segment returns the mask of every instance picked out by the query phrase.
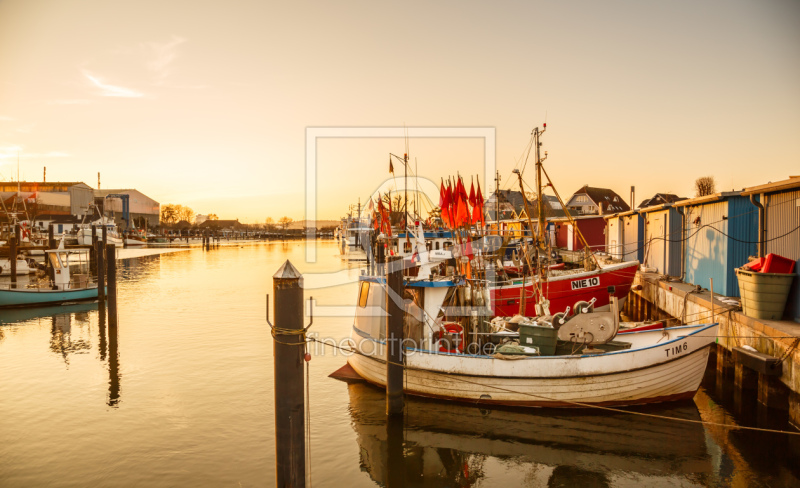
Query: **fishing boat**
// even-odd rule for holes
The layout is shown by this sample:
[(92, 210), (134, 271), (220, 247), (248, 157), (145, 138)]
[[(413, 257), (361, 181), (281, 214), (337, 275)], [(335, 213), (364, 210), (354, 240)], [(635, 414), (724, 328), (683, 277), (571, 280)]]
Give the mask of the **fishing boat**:
[(145, 246), (147, 243), (147, 238), (144, 231), (133, 230), (135, 231), (127, 232), (124, 236), (124, 247), (132, 247)]
[[(19, 257), (16, 261), (16, 275), (24, 275), (36, 273), (37, 267), (33, 263)], [(0, 275), (5, 276), (11, 276), (11, 262), (9, 258), (0, 259)]]
[[(58, 249), (46, 251), (47, 258), (53, 269), (53, 279), (42, 282), (29, 283), (23, 288), (18, 288), (16, 283), (5, 283), (0, 290), (0, 308), (19, 307), (49, 305), (59, 303), (86, 300), (96, 300), (98, 296), (98, 288), (96, 283), (92, 282), (88, 273), (72, 273), (70, 267), (70, 257), (77, 254), (85, 253), (85, 250), (68, 250), (64, 248), (63, 238)], [(81, 267), (88, 267), (88, 260), (76, 259)]]
[[(455, 283), (446, 278), (430, 278), (405, 281), (410, 298), (403, 304), (406, 311), (404, 340), (405, 362), (404, 390), (409, 395), (483, 404), (534, 407), (571, 407), (645, 404), (692, 398), (698, 389), (707, 365), (710, 347), (715, 342), (718, 324), (691, 325), (630, 332), (618, 337), (619, 317), (616, 297), (610, 297), (611, 311), (579, 313), (569, 317), (546, 316), (529, 319), (520, 328), (530, 328), (529, 333), (518, 332), (520, 339), (534, 338), (532, 345), (522, 341), (509, 355), (492, 343), (472, 339), (478, 335), (491, 336), (475, 329), (471, 332), (458, 322), (448, 320), (445, 299)], [(348, 359), (348, 365), (361, 377), (373, 384), (385, 387), (387, 370), (386, 309), (385, 278), (362, 276), (350, 343), (353, 353)], [(537, 338), (544, 336), (553, 347), (549, 352)], [(470, 320), (477, 321), (477, 313), (470, 313)]]

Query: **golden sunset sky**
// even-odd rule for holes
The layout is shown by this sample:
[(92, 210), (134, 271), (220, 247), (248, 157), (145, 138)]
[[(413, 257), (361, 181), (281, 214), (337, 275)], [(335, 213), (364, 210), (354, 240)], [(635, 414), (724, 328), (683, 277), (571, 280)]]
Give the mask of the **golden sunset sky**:
[[(494, 127), (497, 164), (507, 188), (510, 170), (519, 163), (533, 127), (548, 122), (542, 148), (550, 153), (546, 165), (563, 197), (586, 185), (612, 188), (628, 201), (630, 185), (635, 185), (637, 202), (660, 191), (692, 197), (695, 178), (713, 174), (721, 191), (788, 178), (800, 172), (800, 2), (788, 0), (501, 2), (345, 2), (32, 0), (0, 0), (0, 181), (16, 180), (18, 154), (22, 180), (41, 181), (45, 165), (48, 181), (82, 181), (96, 188), (98, 171), (104, 188), (135, 188), (162, 203), (186, 204), (198, 212), (253, 223), (287, 215), (298, 221), (305, 216), (306, 127)], [(388, 178), (388, 153), (403, 154), (404, 139), (326, 139), (317, 143), (317, 217), (336, 219)], [(482, 139), (409, 139), (410, 154), (421, 174), (435, 181), (452, 174), (483, 175), (484, 156)]]

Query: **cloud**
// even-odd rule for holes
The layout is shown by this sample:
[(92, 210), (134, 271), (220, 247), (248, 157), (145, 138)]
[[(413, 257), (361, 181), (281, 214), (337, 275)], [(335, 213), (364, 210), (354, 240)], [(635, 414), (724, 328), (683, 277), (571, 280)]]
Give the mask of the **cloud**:
[(182, 44), (186, 42), (186, 39), (173, 35), (171, 40), (163, 43), (151, 42), (141, 44), (153, 56), (146, 64), (148, 69), (154, 73), (154, 78), (155, 84), (161, 84), (169, 75), (171, 71), (171, 67), (178, 55), (178, 47)]
[(36, 125), (36, 123), (31, 123), (21, 126), (16, 129), (16, 132), (26, 134), (31, 132)]
[(108, 97), (137, 98), (145, 96), (142, 93), (123, 87), (111, 85), (105, 83), (96, 77), (84, 70), (82, 73), (93, 85), (101, 90), (100, 96)]
[(4, 121), (3, 122), (7, 121), (11, 121), (15, 120), (15, 119), (11, 117), (5, 116), (0, 115), (0, 121)]

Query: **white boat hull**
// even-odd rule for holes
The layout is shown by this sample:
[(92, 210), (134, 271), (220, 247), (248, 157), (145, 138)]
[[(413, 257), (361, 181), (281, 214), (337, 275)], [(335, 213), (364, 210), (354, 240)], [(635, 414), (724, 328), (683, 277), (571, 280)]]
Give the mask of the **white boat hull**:
[[(658, 342), (664, 330), (649, 331), (626, 334), (624, 340), (633, 344), (631, 349), (590, 356), (546, 356), (509, 360), (486, 356), (440, 353), (414, 350), (406, 356), (405, 393), (419, 396), (500, 405), (550, 407), (578, 407), (584, 405), (626, 405), (650, 403), (691, 398), (698, 389), (707, 365), (709, 348), (716, 336), (717, 324), (666, 329), (670, 337)], [(362, 353), (350, 356), (347, 361), (355, 371), (369, 382), (383, 386), (386, 382), (386, 364), (383, 343), (363, 336), (354, 331), (355, 348)]]

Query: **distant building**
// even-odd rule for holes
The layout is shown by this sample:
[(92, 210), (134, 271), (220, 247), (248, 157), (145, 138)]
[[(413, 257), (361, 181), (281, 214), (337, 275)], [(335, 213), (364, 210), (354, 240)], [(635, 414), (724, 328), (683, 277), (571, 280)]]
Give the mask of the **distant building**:
[(238, 230), (246, 227), (238, 221), (238, 218), (233, 220), (206, 220), (197, 226), (201, 229), (214, 230), (218, 231), (223, 230)]
[(120, 198), (108, 197), (108, 195), (118, 194), (128, 195), (131, 227), (142, 227), (142, 224), (146, 222), (148, 227), (155, 227), (159, 225), (160, 219), (160, 204), (156, 201), (135, 189), (106, 189), (102, 190), (94, 190), (94, 196), (103, 199), (106, 212), (111, 211), (114, 213), (114, 218), (115, 222), (120, 229), (125, 229), (125, 224), (122, 217), (122, 201)]
[(641, 202), (637, 208), (645, 208), (663, 204), (672, 203), (688, 199), (685, 197), (678, 197), (677, 195), (664, 193), (656, 193), (654, 196)]
[[(529, 217), (534, 220), (538, 217), (538, 201), (525, 197), (520, 191), (506, 190), (500, 190), (489, 196), (485, 203), (485, 215), (487, 222), (501, 220), (511, 220), (519, 218), (522, 215), (526, 215), (525, 210), (526, 203), (530, 213)], [(545, 213), (545, 218), (556, 218), (565, 216), (565, 213), (559, 202), (557, 197), (548, 195), (543, 195)]]
[(198, 214), (195, 217), (195, 223), (196, 225), (200, 225), (204, 222), (207, 221), (209, 216), (208, 215)]
[(572, 215), (601, 215), (629, 211), (630, 207), (617, 193), (609, 189), (591, 187), (585, 185), (574, 193), (566, 205)]
[(9, 209), (10, 204), (17, 203), (16, 208), (20, 209), (25, 208), (32, 219), (38, 214), (67, 215), (82, 216), (86, 214), (94, 197), (92, 188), (83, 182), (0, 182), (0, 197)]

